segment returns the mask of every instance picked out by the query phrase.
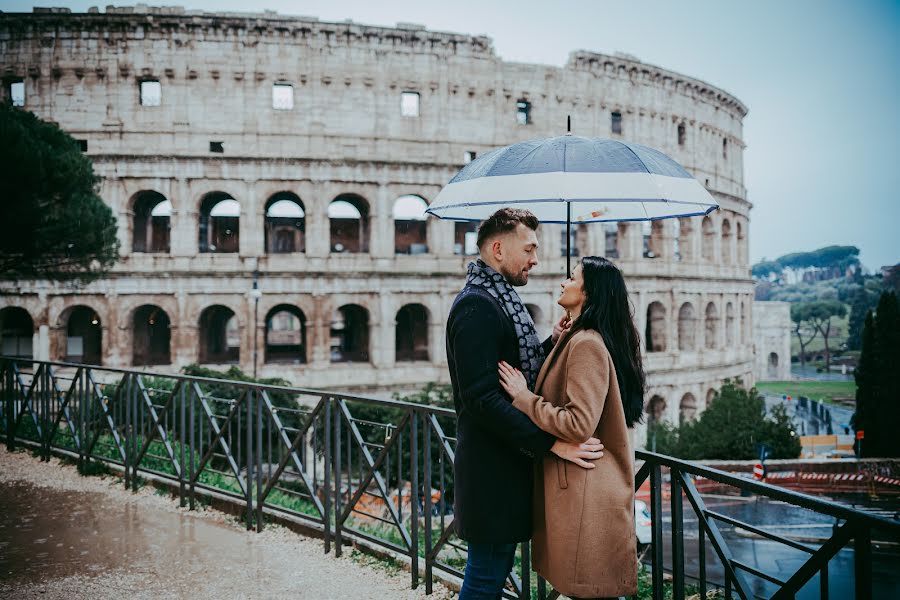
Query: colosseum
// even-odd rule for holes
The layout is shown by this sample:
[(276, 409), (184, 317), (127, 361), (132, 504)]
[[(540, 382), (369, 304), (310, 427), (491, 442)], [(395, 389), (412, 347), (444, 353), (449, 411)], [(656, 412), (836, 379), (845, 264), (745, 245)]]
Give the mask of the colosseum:
[[(489, 149), (527, 139), (561, 134), (570, 114), (575, 134), (632, 140), (669, 153), (707, 186), (722, 208), (705, 218), (581, 226), (572, 232), (575, 253), (611, 256), (626, 273), (645, 347), (650, 387), (646, 406), (651, 419), (688, 420), (700, 412), (725, 377), (754, 381), (757, 361), (753, 338), (753, 286), (748, 263), (749, 204), (743, 178), (742, 122), (748, 110), (736, 97), (707, 83), (626, 56), (574, 51), (563, 67), (502, 61), (487, 37), (431, 31), (409, 23), (390, 28), (274, 14), (227, 14), (138, 6), (75, 14), (66, 9), (35, 9), (33, 14), (0, 14), (0, 54), (5, 100), (55, 122), (77, 139), (102, 178), (99, 193), (117, 214), (122, 257), (106, 278), (79, 288), (42, 281), (4, 282), (0, 290), (3, 354), (171, 372), (193, 362), (220, 368), (233, 364), (260, 377), (279, 376), (305, 387), (350, 389), (378, 393), (448, 380), (444, 343), (444, 321), (473, 254), (475, 225), (425, 218), (427, 204), (464, 163)], [(565, 230), (547, 224), (540, 229), (540, 263), (522, 295), (544, 334), (560, 314), (554, 302), (565, 267)]]

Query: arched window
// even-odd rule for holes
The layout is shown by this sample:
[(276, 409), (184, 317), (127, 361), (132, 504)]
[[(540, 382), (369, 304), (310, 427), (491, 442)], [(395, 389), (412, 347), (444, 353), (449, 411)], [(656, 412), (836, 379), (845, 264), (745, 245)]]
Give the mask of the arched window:
[(28, 312), (20, 307), (6, 307), (0, 310), (0, 346), (2, 346), (2, 355), (26, 358), (32, 358), (34, 352), (32, 347), (34, 330), (34, 323)]
[(768, 378), (773, 380), (778, 378), (778, 374), (779, 358), (777, 353), (772, 352), (768, 356), (768, 368), (767, 370)]
[(265, 247), (267, 253), (300, 253), (305, 252), (305, 211), (302, 203), (296, 195), (288, 192), (282, 192), (272, 196), (266, 204), (265, 231)]
[(170, 341), (171, 337), (169, 317), (165, 311), (154, 305), (143, 305), (134, 312), (133, 321), (133, 366), (170, 364)]
[(239, 229), (240, 207), (239, 203), (227, 194), (220, 192), (213, 192), (205, 196), (200, 205), (199, 236), (199, 249), (201, 253), (235, 253), (239, 251)]
[(691, 261), (695, 260), (694, 251), (692, 240), (693, 232), (693, 224), (690, 218), (686, 217), (678, 218), (678, 232), (677, 236), (678, 242), (678, 250), (681, 261)]
[(746, 303), (742, 301), (741, 303), (740, 326), (740, 340), (741, 344), (745, 344), (747, 340), (747, 325), (748, 321), (747, 316), (747, 308)]
[(684, 123), (680, 123), (677, 128), (677, 138), (679, 146), (684, 146), (686, 141), (686, 127)]
[(153, 191), (145, 191), (137, 194), (134, 199), (133, 211), (132, 251), (136, 253), (168, 253), (170, 249), (170, 222), (172, 211), (172, 204), (163, 195)]
[(353, 304), (340, 307), (333, 314), (331, 324), (331, 362), (369, 362), (369, 315), (365, 308)]
[(663, 224), (661, 220), (645, 221), (642, 223), (643, 245), (643, 256), (646, 258), (658, 258), (662, 256), (664, 252), (663, 235)]
[(653, 302), (648, 306), (645, 335), (646, 352), (658, 352), (666, 350), (666, 312), (664, 306), (659, 302)]
[(701, 225), (702, 239), (702, 255), (704, 260), (711, 262), (715, 259), (714, 253), (715, 251), (715, 229), (712, 221), (707, 215), (703, 220)]
[(739, 265), (746, 265), (747, 263), (745, 240), (745, 234), (744, 229), (740, 220), (736, 220), (735, 227), (736, 225), (737, 249), (737, 259)]
[(708, 408), (712, 402), (713, 402), (716, 396), (716, 390), (712, 388), (709, 388), (706, 394), (706, 408)]
[(268, 313), (265, 320), (266, 325), (265, 338), (265, 363), (287, 363), (302, 364), (307, 362), (306, 325), (306, 319), (304, 313), (295, 306), (283, 304), (272, 308)]
[(646, 412), (648, 419), (648, 429), (652, 428), (653, 425), (660, 423), (663, 419), (666, 407), (665, 399), (659, 395), (653, 395), (646, 405)]
[(679, 309), (678, 322), (679, 350), (688, 351), (696, 349), (696, 331), (697, 327), (695, 313), (693, 305), (686, 301)]
[(61, 324), (65, 329), (65, 346), (63, 350), (65, 361), (85, 364), (100, 365), (102, 360), (102, 326), (100, 318), (94, 310), (85, 306), (74, 306), (65, 310), (60, 317)]
[(396, 358), (397, 362), (418, 361), (429, 361), (428, 320), (428, 310), (420, 304), (410, 304), (402, 307), (398, 312), (396, 318), (396, 327), (395, 340)]
[(726, 343), (726, 347), (731, 348), (734, 344), (734, 335), (735, 319), (733, 303), (729, 302), (726, 305), (726, 321), (725, 325)]
[(203, 364), (218, 364), (235, 363), (239, 362), (240, 344), (240, 333), (236, 316), (232, 310), (224, 306), (215, 305), (206, 308), (200, 315), (199, 326), (199, 361)]
[(454, 226), (454, 255), (460, 255), (469, 256), (478, 254), (477, 239), (478, 222), (466, 221), (457, 221)]
[(732, 263), (732, 258), (731, 249), (732, 241), (731, 226), (729, 220), (725, 219), (722, 223), (722, 262), (727, 265)]
[(719, 320), (717, 308), (714, 303), (710, 302), (707, 306), (705, 312), (705, 346), (709, 349), (715, 349), (717, 346)]
[(369, 251), (369, 214), (368, 205), (362, 197), (352, 194), (343, 194), (332, 201), (327, 209), (330, 222), (330, 246), (332, 252), (341, 253), (364, 253)]
[(395, 254), (422, 254), (428, 252), (426, 221), (426, 215), (427, 203), (421, 197), (412, 195), (398, 197), (393, 206), (393, 212), (395, 239)]
[(695, 397), (690, 393), (686, 393), (681, 399), (679, 407), (679, 424), (681, 424), (694, 420), (697, 410), (697, 402)]

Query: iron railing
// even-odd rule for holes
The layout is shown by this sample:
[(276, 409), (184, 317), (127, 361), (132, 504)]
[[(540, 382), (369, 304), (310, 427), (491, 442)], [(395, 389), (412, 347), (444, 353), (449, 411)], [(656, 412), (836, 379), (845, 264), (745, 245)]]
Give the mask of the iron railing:
[[(95, 462), (120, 470), (126, 486), (136, 490), (143, 476), (165, 481), (177, 489), (181, 505), (193, 508), (199, 496), (226, 497), (241, 508), (247, 529), (262, 530), (265, 520), (282, 516), (321, 531), (325, 551), (340, 555), (345, 542), (388, 551), (409, 561), (412, 588), (423, 582), (429, 594), (436, 577), (458, 581), (465, 566), (466, 544), (454, 534), (452, 508), (456, 416), (452, 410), (420, 404), (347, 395), (335, 392), (53, 362), (27, 361), (0, 356), (0, 430), (10, 450), (19, 444), (32, 447), (46, 460), (54, 453), (72, 456), (83, 473)], [(661, 599), (668, 584), (674, 600), (684, 599), (686, 590), (704, 595), (713, 588), (725, 596), (791, 598), (813, 579), (821, 598), (829, 598), (829, 560), (852, 543), (855, 597), (872, 598), (873, 539), (900, 540), (900, 522), (663, 455), (638, 450), (635, 457), (643, 463), (635, 477), (636, 490), (648, 483), (652, 523), (648, 565), (653, 599)], [(709, 508), (697, 487), (712, 482), (734, 489), (736, 494), (752, 494), (836, 521), (832, 533), (815, 543), (800, 541)], [(781, 577), (751, 563), (731, 547), (742, 532), (809, 556), (790, 576)], [(542, 579), (531, 575), (528, 544), (521, 544), (504, 596), (517, 599), (553, 599), (559, 597)], [(686, 568), (687, 521), (696, 521), (696, 569)], [(671, 521), (667, 550), (663, 521)], [(669, 518), (664, 515), (663, 498), (669, 496)]]

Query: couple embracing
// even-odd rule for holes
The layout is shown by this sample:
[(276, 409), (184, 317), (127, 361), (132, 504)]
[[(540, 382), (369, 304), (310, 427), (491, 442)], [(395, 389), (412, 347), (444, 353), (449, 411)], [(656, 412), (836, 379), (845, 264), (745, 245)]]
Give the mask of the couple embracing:
[(532, 319), (514, 288), (527, 284), (530, 269), (537, 265), (537, 218), (527, 210), (501, 209), (481, 224), (478, 233), (479, 260), (469, 265), (467, 283), (454, 302), (447, 324), (447, 352), (458, 423), (458, 440), (455, 458), (455, 523), (459, 537), (468, 542), (468, 560), (459, 600), (499, 599), (519, 542), (532, 539), (533, 569), (569, 598), (612, 598), (637, 593), (637, 564), (634, 520), (633, 457), (627, 430), (641, 418), (645, 381), (637, 335), (621, 271), (605, 258), (584, 257), (563, 284), (558, 303), (566, 312), (543, 343), (538, 339)]

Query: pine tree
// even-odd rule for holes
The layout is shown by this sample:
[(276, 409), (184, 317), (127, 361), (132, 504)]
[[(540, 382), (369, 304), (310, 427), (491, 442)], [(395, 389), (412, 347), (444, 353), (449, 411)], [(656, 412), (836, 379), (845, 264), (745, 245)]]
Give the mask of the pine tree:
[(861, 344), (862, 352), (854, 373), (856, 385), (856, 410), (851, 421), (854, 431), (864, 431), (865, 438), (862, 443), (862, 456), (877, 456), (878, 437), (874, 428), (873, 415), (877, 415), (877, 410), (875, 404), (875, 376), (874, 327), (874, 318), (871, 310), (866, 314), (861, 337)]
[(878, 416), (876, 425), (879, 437), (879, 447), (882, 457), (900, 457), (900, 436), (895, 435), (900, 420), (900, 308), (896, 294), (892, 292), (883, 292), (880, 298), (874, 320), (874, 339), (877, 409)]

